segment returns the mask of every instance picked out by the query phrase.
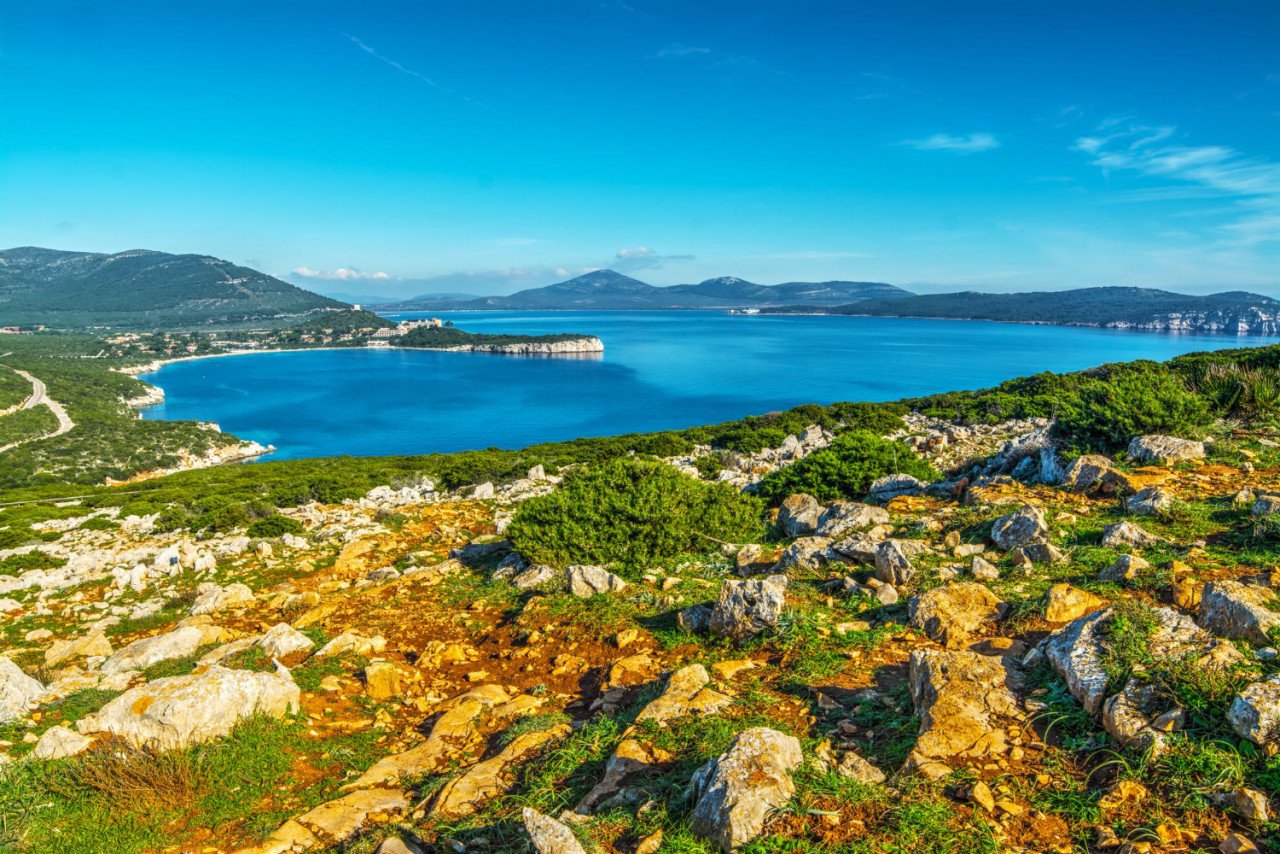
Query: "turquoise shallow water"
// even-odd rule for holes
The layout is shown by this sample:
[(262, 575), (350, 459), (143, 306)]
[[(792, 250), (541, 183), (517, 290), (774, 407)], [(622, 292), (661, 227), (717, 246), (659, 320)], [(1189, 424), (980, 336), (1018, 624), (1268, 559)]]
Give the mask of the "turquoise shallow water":
[(366, 350), (269, 353), (175, 363), (142, 378), (165, 389), (166, 403), (143, 411), (146, 418), (213, 420), (228, 432), (280, 448), (270, 459), (346, 454), (367, 455), (443, 452), (490, 447), (519, 447), (538, 442), (672, 428), (722, 421), (802, 404), (854, 400), (882, 400), (991, 385), (1008, 378), (1045, 370), (1070, 371), (1112, 361), (1167, 358), (1185, 352), (1275, 343), (1275, 339), (1153, 334), (1064, 327), (886, 318), (731, 316), (707, 312), (468, 312), (445, 316), (467, 331), (525, 333), (575, 332), (600, 336), (607, 351), (597, 358), (524, 357), (394, 350)]

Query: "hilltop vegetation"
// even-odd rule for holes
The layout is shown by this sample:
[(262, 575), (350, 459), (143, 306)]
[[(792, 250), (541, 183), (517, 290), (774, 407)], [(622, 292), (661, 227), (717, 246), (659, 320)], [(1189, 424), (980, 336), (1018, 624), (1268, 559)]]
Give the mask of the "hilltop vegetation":
[(172, 254), (136, 249), (112, 255), (23, 247), (0, 251), (0, 312), (8, 324), (42, 324), (63, 329), (93, 326), (152, 329), (171, 327), (250, 324), (283, 325), (283, 320), (326, 308), (343, 308), (343, 303), (298, 288), (258, 271), (208, 256)]
[[(1264, 296), (1243, 292), (1227, 292), (1203, 296), (1180, 294), (1152, 289), (1121, 287), (1099, 287), (1059, 291), (1000, 294), (974, 292), (913, 296), (892, 300), (873, 300), (826, 309), (824, 313), (857, 315), (951, 319), (972, 319), (1011, 322), (1103, 326), (1142, 326), (1159, 322), (1171, 315), (1209, 315), (1229, 331), (1236, 331), (1228, 319), (1239, 318), (1256, 322), (1274, 321), (1280, 302)], [(803, 306), (791, 306), (778, 311), (806, 313), (813, 309)], [(1274, 325), (1257, 331), (1277, 331)], [(1266, 317), (1259, 321), (1259, 312)]]

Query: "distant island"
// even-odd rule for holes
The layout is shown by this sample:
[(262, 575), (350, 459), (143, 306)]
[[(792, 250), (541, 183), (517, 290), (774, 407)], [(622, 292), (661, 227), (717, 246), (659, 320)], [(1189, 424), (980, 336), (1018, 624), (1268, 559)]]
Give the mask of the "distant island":
[(712, 278), (697, 284), (654, 286), (612, 270), (597, 270), (560, 283), (522, 291), (506, 296), (474, 297), (466, 298), (426, 295), (395, 303), (370, 305), (374, 310), (398, 311), (547, 310), (659, 310), (755, 308), (799, 304), (818, 306), (837, 306), (864, 300), (893, 300), (912, 296), (911, 292), (886, 283), (844, 281), (812, 282), (791, 282), (775, 285), (763, 285), (732, 277)]
[(1147, 331), (1271, 335), (1280, 334), (1280, 301), (1261, 295), (1237, 291), (1198, 296), (1153, 289), (1121, 287), (1096, 287), (1061, 291), (993, 294), (972, 291), (946, 294), (914, 296), (901, 299), (865, 301), (832, 308), (816, 309), (811, 306), (796, 305), (772, 309), (768, 313), (816, 314), (978, 320), (1096, 327)]

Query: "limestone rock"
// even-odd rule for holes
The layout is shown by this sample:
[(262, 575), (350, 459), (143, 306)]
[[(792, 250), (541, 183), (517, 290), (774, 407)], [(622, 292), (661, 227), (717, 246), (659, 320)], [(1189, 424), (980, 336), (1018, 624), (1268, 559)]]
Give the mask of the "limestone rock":
[(286, 658), (293, 655), (309, 651), (314, 646), (314, 642), (305, 635), (285, 623), (280, 623), (265, 633), (256, 643), (267, 655), (273, 658)]
[(509, 784), (503, 779), (506, 772), (551, 741), (565, 738), (572, 730), (569, 724), (563, 723), (544, 730), (524, 733), (517, 736), (498, 754), (469, 768), (460, 776), (449, 780), (438, 791), (428, 812), (428, 816), (457, 818), (473, 814), (489, 799), (508, 790)]
[(779, 530), (785, 537), (792, 539), (813, 534), (823, 513), (823, 507), (811, 494), (797, 493), (786, 498), (779, 509), (776, 523)]
[(998, 599), (985, 585), (969, 582), (933, 588), (909, 601), (909, 626), (924, 632), (927, 636), (949, 648), (959, 648), (968, 642), (972, 634), (1001, 618), (1007, 609), (1007, 604)]
[(1273, 743), (1280, 739), (1280, 674), (1268, 680), (1252, 683), (1234, 698), (1227, 711), (1227, 719), (1237, 734), (1259, 745)]
[(1015, 690), (1020, 680), (1008, 659), (967, 652), (918, 649), (911, 653), (908, 677), (914, 704), (921, 719), (920, 735), (903, 768), (934, 777), (948, 775), (954, 762), (975, 762), (1006, 751), (1007, 735), (999, 720), (1019, 716)]
[(189, 626), (176, 629), (168, 633), (138, 640), (121, 649), (105, 661), (100, 668), (103, 674), (113, 674), (133, 670), (142, 670), (162, 661), (189, 656), (200, 646), (205, 632), (197, 626)]
[(1148, 435), (1134, 438), (1128, 446), (1127, 453), (1132, 460), (1142, 463), (1168, 464), (1186, 460), (1205, 458), (1205, 447), (1203, 443), (1164, 435)]
[(35, 705), (35, 701), (45, 691), (45, 687), (37, 680), (27, 675), (15, 664), (6, 657), (0, 656), (0, 724), (20, 718)]
[(1274, 515), (1280, 512), (1280, 496), (1270, 495), (1264, 495), (1257, 498), (1254, 502), (1251, 509), (1251, 516), (1260, 517)]
[(366, 656), (381, 652), (386, 649), (386, 641), (381, 634), (370, 637), (366, 637), (350, 632), (345, 632), (330, 640), (313, 655), (320, 657), (347, 654)]
[(978, 555), (973, 555), (971, 559), (970, 568), (970, 572), (974, 578), (980, 581), (994, 581), (999, 579), (1000, 575), (1000, 571), (995, 565)]
[(832, 538), (843, 538), (857, 530), (877, 525), (887, 525), (890, 521), (890, 514), (882, 508), (857, 502), (839, 500), (832, 503), (817, 520), (816, 534)]
[(911, 561), (911, 552), (903, 541), (891, 539), (884, 541), (877, 546), (874, 555), (875, 573), (877, 578), (886, 583), (896, 587), (906, 584), (915, 574), (916, 570)]
[(55, 642), (45, 651), (45, 660), (46, 666), (51, 666), (73, 658), (79, 657), (112, 656), (113, 648), (109, 641), (100, 630), (78, 637)]
[(1101, 546), (1115, 548), (1121, 547), (1144, 548), (1163, 542), (1160, 538), (1150, 534), (1127, 520), (1105, 527), (1101, 542)]
[(323, 804), (298, 817), (295, 821), (326, 841), (342, 842), (352, 838), (369, 823), (370, 816), (379, 813), (402, 810), (408, 807), (409, 803), (404, 794), (397, 790), (385, 789), (373, 789), (354, 792)]
[(284, 668), (272, 673), (232, 670), (215, 664), (203, 673), (163, 678), (129, 690), (105, 705), (98, 713), (87, 716), (76, 724), (82, 734), (109, 732), (137, 746), (151, 744), (163, 749), (175, 749), (225, 736), (241, 720), (258, 713), (278, 718), (298, 708), (300, 691)]
[(1020, 552), (1026, 559), (1035, 564), (1059, 564), (1067, 561), (1067, 555), (1057, 547), (1049, 543), (1032, 543), (1016, 549), (1015, 553)]
[(681, 610), (677, 616), (677, 625), (682, 630), (694, 634), (700, 634), (709, 630), (711, 615), (713, 611), (712, 603), (699, 603)]
[(803, 763), (803, 757), (798, 739), (768, 728), (747, 729), (738, 735), (726, 753), (702, 766), (693, 776), (692, 787), (699, 795), (690, 820), (692, 833), (715, 842), (723, 853), (733, 851), (759, 835), (770, 812), (785, 806), (796, 790), (789, 774)]
[(568, 827), (558, 821), (526, 806), (522, 811), (522, 818), (533, 845), (538, 854), (586, 854), (585, 850)]
[(1074, 460), (1066, 469), (1060, 483), (1077, 493), (1084, 493), (1099, 485), (1106, 474), (1112, 470), (1114, 464), (1112, 460), (1104, 456), (1098, 455), (1082, 455)]
[(1139, 752), (1150, 751), (1155, 758), (1165, 751), (1165, 734), (1153, 725), (1161, 700), (1154, 685), (1135, 679), (1130, 679), (1120, 692), (1105, 701), (1102, 714), (1102, 725), (1121, 745)]
[(779, 566), (784, 567), (794, 566), (811, 570), (818, 569), (826, 560), (830, 552), (831, 540), (825, 537), (808, 536), (797, 539), (783, 551), (779, 561)]
[(557, 579), (559, 575), (556, 570), (547, 565), (539, 564), (528, 567), (512, 577), (511, 582), (514, 587), (521, 590), (527, 590), (544, 585)]
[(1113, 564), (1102, 570), (1099, 576), (1099, 580), (1118, 583), (1133, 582), (1139, 579), (1142, 570), (1150, 568), (1151, 564), (1142, 558), (1135, 555), (1126, 554), (1119, 557)]
[(1154, 516), (1165, 512), (1173, 506), (1175, 500), (1173, 494), (1159, 487), (1150, 486), (1125, 499), (1124, 505), (1126, 510), (1133, 515), (1146, 516)]
[(652, 720), (661, 725), (673, 719), (685, 716), (697, 710), (694, 701), (702, 692), (711, 678), (702, 664), (692, 664), (675, 671), (670, 677), (662, 695), (650, 702), (637, 716), (636, 721)]
[(887, 502), (897, 497), (920, 494), (927, 488), (928, 484), (908, 474), (895, 474), (882, 477), (873, 482), (869, 491), (869, 495), (872, 499), (883, 502)]
[(1224, 580), (1210, 582), (1204, 586), (1199, 607), (1199, 622), (1207, 630), (1218, 636), (1233, 639), (1244, 639), (1258, 646), (1265, 646), (1271, 643), (1269, 635), (1270, 630), (1280, 626), (1280, 614), (1269, 609), (1265, 604), (1275, 596), (1272, 590)]
[(54, 726), (41, 735), (32, 752), (34, 758), (44, 760), (52, 760), (77, 755), (88, 749), (93, 743), (92, 739), (86, 737), (64, 726)]
[(244, 584), (234, 583), (224, 587), (212, 582), (206, 582), (197, 587), (197, 597), (191, 609), (191, 615), (212, 614), (228, 609), (244, 607), (253, 604), (255, 598), (251, 590)]
[(886, 776), (882, 770), (852, 750), (848, 750), (842, 755), (835, 769), (839, 776), (854, 780), (869, 785), (875, 785), (885, 782)]
[(1005, 552), (1034, 543), (1047, 542), (1049, 531), (1041, 511), (1029, 505), (1023, 505), (1019, 510), (996, 520), (992, 530), (992, 538), (996, 545)]
[(774, 575), (763, 579), (727, 580), (723, 582), (718, 599), (710, 615), (709, 632), (721, 637), (739, 639), (750, 637), (776, 624), (785, 606), (786, 576)]
[(1106, 601), (1088, 592), (1064, 583), (1052, 586), (1048, 592), (1045, 619), (1049, 622), (1070, 622), (1106, 605)]
[(627, 587), (627, 583), (619, 577), (598, 566), (580, 565), (575, 565), (567, 567), (566, 574), (571, 591), (576, 597), (584, 598), (614, 592), (620, 592)]

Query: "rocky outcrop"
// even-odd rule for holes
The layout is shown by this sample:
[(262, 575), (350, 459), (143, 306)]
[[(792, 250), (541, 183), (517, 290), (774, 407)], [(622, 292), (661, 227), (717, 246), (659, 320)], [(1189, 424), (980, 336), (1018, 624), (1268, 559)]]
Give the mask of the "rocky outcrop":
[(1007, 658), (981, 655), (969, 652), (922, 649), (911, 653), (908, 678), (913, 701), (921, 720), (920, 733), (915, 746), (905, 763), (904, 770), (918, 772), (930, 777), (940, 777), (950, 773), (954, 764), (980, 761), (1008, 750), (1008, 738), (1000, 720), (1020, 716), (1014, 691), (1021, 679)]
[(923, 632), (933, 640), (949, 648), (958, 648), (966, 644), (973, 634), (1003, 617), (1008, 606), (983, 585), (970, 582), (933, 588), (909, 601), (909, 626)]
[(739, 640), (753, 636), (776, 624), (785, 606), (785, 593), (788, 581), (786, 576), (775, 575), (762, 579), (730, 580), (723, 581), (718, 599), (710, 614), (708, 628), (711, 633), (721, 637)]
[(1127, 449), (1128, 456), (1136, 462), (1168, 465), (1176, 462), (1204, 458), (1205, 454), (1205, 443), (1164, 435), (1148, 435), (1133, 438)]
[(730, 852), (749, 842), (761, 833), (769, 813), (784, 806), (796, 791), (789, 774), (803, 763), (799, 739), (768, 728), (760, 727), (743, 731), (735, 739), (726, 753), (702, 766), (692, 777), (691, 787), (698, 797), (689, 823), (694, 834), (711, 840), (723, 852)]
[(1017, 512), (998, 518), (992, 527), (992, 539), (998, 548), (1004, 551), (1008, 551), (1035, 543), (1047, 542), (1049, 531), (1042, 512), (1031, 505), (1023, 505)]
[(1268, 680), (1251, 684), (1232, 700), (1227, 712), (1227, 719), (1237, 734), (1259, 745), (1271, 744), (1280, 739), (1280, 676), (1274, 676)]
[(619, 577), (598, 566), (575, 565), (567, 567), (566, 574), (570, 591), (574, 596), (585, 598), (615, 592), (620, 592), (626, 589), (627, 583)]
[(783, 536), (793, 539), (814, 534), (824, 509), (813, 496), (801, 492), (787, 497), (779, 507), (776, 524)]
[(533, 845), (538, 854), (586, 854), (586, 852), (568, 827), (558, 821), (526, 806), (522, 811), (523, 823)]
[(0, 656), (0, 724), (20, 718), (35, 705), (36, 701), (45, 691), (45, 687), (37, 680), (27, 675), (15, 664), (6, 657)]
[(202, 673), (164, 678), (130, 690), (106, 704), (101, 710), (80, 720), (76, 725), (81, 734), (109, 733), (138, 746), (152, 745), (164, 749), (175, 749), (225, 736), (242, 720), (257, 714), (278, 718), (298, 709), (300, 692), (287, 671), (281, 668), (275, 673), (231, 670), (215, 664)]
[(162, 661), (193, 655), (201, 644), (205, 633), (197, 626), (186, 626), (167, 633), (135, 641), (115, 653), (102, 664), (101, 671), (106, 674), (120, 673), (131, 670), (143, 670)]
[(592, 336), (585, 336), (580, 338), (550, 342), (534, 341), (503, 344), (490, 344), (478, 343), (449, 347), (427, 348), (450, 352), (478, 352), (511, 355), (549, 355), (595, 353), (604, 353), (604, 344), (599, 338)]
[(1217, 636), (1232, 639), (1244, 639), (1258, 646), (1266, 646), (1272, 643), (1271, 631), (1280, 626), (1280, 614), (1266, 606), (1276, 596), (1272, 590), (1227, 580), (1209, 582), (1203, 589), (1199, 606), (1199, 622), (1203, 627)]

